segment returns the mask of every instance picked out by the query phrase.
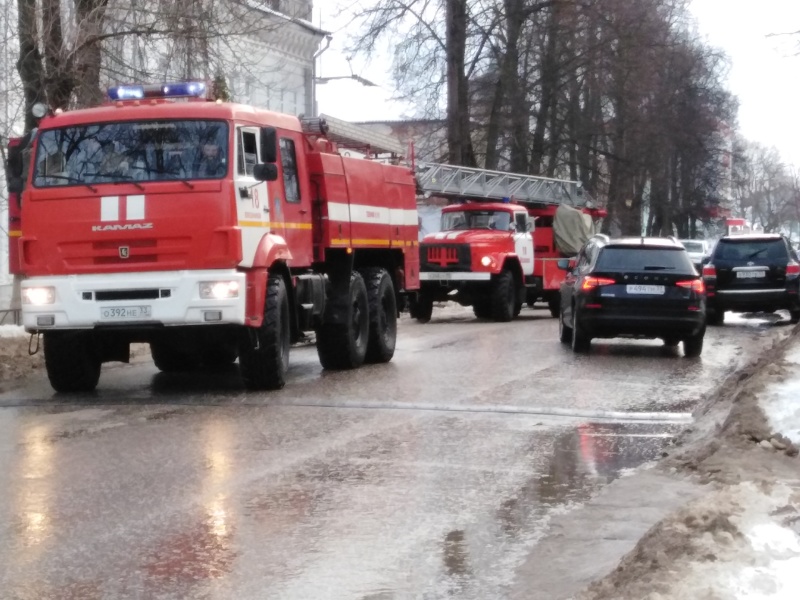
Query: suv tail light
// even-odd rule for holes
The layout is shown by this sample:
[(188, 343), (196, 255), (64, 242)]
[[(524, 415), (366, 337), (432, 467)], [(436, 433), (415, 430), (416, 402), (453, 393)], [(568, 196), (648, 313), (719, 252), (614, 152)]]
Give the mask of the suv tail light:
[(690, 289), (700, 294), (705, 293), (705, 285), (702, 279), (694, 279), (692, 280), (677, 281), (675, 285), (681, 287)]
[(708, 264), (703, 266), (702, 275), (704, 277), (712, 278), (716, 278), (716, 270), (714, 265)]
[(584, 279), (581, 285), (581, 289), (585, 291), (593, 289), (599, 286), (608, 285), (612, 285), (616, 283), (615, 280), (610, 278), (596, 277), (589, 276)]
[(787, 265), (786, 270), (786, 276), (793, 275), (800, 275), (800, 264), (794, 261), (790, 261)]

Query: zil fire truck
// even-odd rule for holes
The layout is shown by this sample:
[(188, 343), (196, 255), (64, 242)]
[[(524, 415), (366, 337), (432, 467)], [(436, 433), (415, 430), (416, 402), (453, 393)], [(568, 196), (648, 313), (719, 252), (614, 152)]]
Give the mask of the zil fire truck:
[(100, 107), (47, 114), (40, 120), (22, 198), (17, 270), (21, 273), (22, 318), (26, 331), (42, 336), (47, 374), (55, 391), (88, 391), (97, 387), (102, 362), (129, 360), (130, 343), (149, 343), (156, 367), (167, 372), (219, 367), (238, 362), (247, 389), (276, 389), (285, 386), (291, 344), (314, 330), (320, 363), (327, 369), (346, 369), (391, 360), (395, 349), (398, 309), (406, 294), (418, 289), (418, 223), (415, 178), (411, 168), (343, 155), (339, 147), (355, 148), (370, 156), (404, 151), (394, 139), (352, 126), (329, 128), (321, 118), (302, 119), (243, 105), (207, 100), (205, 83), (119, 86), (109, 90), (109, 101)]
[(476, 317), (508, 322), (519, 314), (524, 303), (547, 302), (552, 316), (559, 314), (559, 286), (565, 275), (557, 266), (558, 259), (576, 254), (581, 246), (596, 230), (597, 221), (607, 213), (596, 207), (581, 193), (578, 182), (439, 164), (423, 164), (417, 171), (418, 185), (425, 194), (446, 198), (453, 203), (442, 209), (440, 231), (426, 235), (420, 246), (420, 293), (411, 307), (413, 316), (420, 322), (430, 321), (434, 302), (450, 300), (472, 307)]

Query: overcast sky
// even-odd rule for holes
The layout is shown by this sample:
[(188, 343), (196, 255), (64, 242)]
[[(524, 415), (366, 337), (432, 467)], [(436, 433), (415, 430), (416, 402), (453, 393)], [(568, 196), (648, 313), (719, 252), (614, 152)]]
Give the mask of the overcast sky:
[[(800, 167), (800, 55), (800, 38), (774, 34), (800, 31), (800, 0), (692, 0), (692, 9), (697, 18), (700, 30), (710, 44), (726, 51), (732, 62), (728, 87), (740, 99), (739, 130), (747, 139), (778, 148), (785, 161)], [(380, 87), (365, 87), (352, 80), (338, 80), (317, 87), (319, 112), (350, 121), (401, 119), (405, 107), (390, 100), (393, 87), (386, 60), (377, 58), (370, 61), (357, 57), (352, 60), (352, 72), (375, 83)], [(315, 24), (334, 33), (330, 48), (323, 53), (318, 64), (319, 76), (333, 77), (349, 75), (351, 71), (342, 49), (349, 34), (346, 27), (346, 18), (336, 18), (339, 6), (355, 4), (355, 0), (319, 0), (315, 9)], [(371, 0), (359, 0), (366, 5)]]

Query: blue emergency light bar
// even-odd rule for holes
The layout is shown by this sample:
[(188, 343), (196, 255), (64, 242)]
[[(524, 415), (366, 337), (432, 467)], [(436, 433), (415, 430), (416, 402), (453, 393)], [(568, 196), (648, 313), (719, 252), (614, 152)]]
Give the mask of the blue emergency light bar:
[(137, 100), (148, 98), (170, 98), (193, 97), (202, 97), (206, 95), (207, 90), (207, 86), (205, 82), (176, 82), (178, 83), (135, 85), (126, 85), (116, 86), (108, 89), (107, 93), (110, 100), (114, 101)]

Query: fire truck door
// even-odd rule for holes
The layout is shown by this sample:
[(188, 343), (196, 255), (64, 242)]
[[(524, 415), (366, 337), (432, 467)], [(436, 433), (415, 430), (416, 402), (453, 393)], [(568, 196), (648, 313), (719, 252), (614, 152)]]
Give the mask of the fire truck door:
[(523, 275), (528, 276), (533, 274), (534, 266), (534, 256), (533, 237), (530, 230), (533, 226), (533, 222), (529, 220), (527, 213), (518, 212), (514, 214), (516, 228), (513, 235), (516, 253), (519, 258), (522, 267)]
[(302, 150), (301, 135), (293, 132), (280, 132), (279, 139), (278, 181), (274, 182), (275, 189), (279, 191), (273, 195), (273, 222), (276, 228), (280, 226), (291, 251), (293, 266), (311, 266), (313, 254), (312, 233), (311, 196), (310, 184), (304, 157)]
[(256, 250), (264, 235), (270, 232), (270, 217), (269, 190), (267, 182), (258, 182), (253, 176), (253, 167), (261, 160), (258, 146), (259, 142), (259, 129), (254, 127), (238, 127), (235, 132), (234, 167), (234, 181), (237, 206), (238, 225), (241, 229), (243, 250), (241, 266), (246, 267), (252, 266)]

